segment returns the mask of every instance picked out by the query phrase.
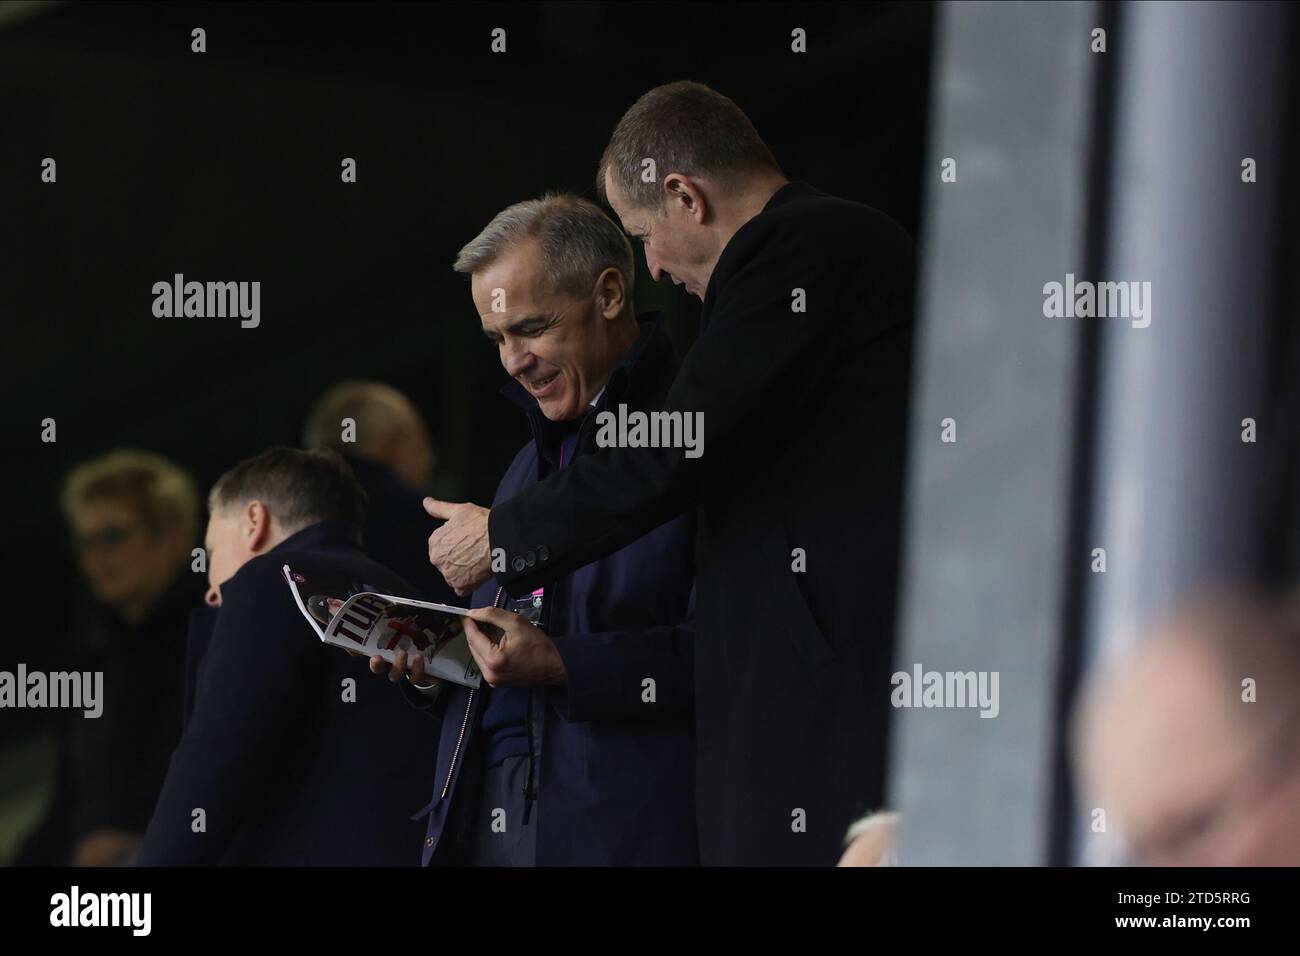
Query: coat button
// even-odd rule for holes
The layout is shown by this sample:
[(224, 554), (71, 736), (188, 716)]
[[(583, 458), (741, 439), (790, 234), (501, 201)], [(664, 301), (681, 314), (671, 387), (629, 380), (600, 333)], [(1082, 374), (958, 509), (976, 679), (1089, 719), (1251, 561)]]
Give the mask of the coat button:
[(524, 570), (526, 565), (525, 560), (522, 556), (518, 556), (513, 559), (512, 566), (513, 570), (517, 572)]
[(426, 840), (426, 847), (432, 847), (434, 842), (433, 837), (427, 837)]
[(526, 552), (525, 558), (527, 566), (531, 567), (535, 566), (537, 559), (536, 554), (532, 549)]
[(544, 545), (537, 548), (537, 555), (539, 560), (543, 562), (549, 560), (550, 553), (548, 548)]

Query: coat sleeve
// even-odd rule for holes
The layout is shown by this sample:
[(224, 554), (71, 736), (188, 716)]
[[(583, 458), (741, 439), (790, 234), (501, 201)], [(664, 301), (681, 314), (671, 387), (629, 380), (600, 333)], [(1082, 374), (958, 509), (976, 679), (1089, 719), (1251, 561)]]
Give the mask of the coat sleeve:
[(750, 437), (774, 441), (797, 421), (800, 390), (815, 381), (818, 364), (834, 353), (841, 288), (851, 280), (822, 255), (795, 224), (783, 219), (773, 223), (751, 222), (717, 289), (708, 325), (685, 358), (665, 401), (665, 410), (703, 414), (704, 454), (692, 459), (680, 448), (602, 448), (490, 511), (490, 547), (504, 549), (505, 569), (497, 578), (516, 597), (622, 547), (695, 503), (702, 469), (739, 439)]
[(694, 714), (695, 590), (692, 586), (685, 618), (679, 624), (658, 626), (635, 632), (602, 632), (552, 638), (566, 667), (567, 679), (565, 687), (553, 689), (550, 697), (561, 716), (570, 721), (612, 720), (616, 721), (679, 720)]
[(436, 720), (441, 721), (445, 713), (447, 695), (442, 681), (424, 689), (417, 688), (404, 678), (398, 683), (398, 689), (407, 703), (416, 709), (422, 711)]
[(312, 691), (324, 652), (343, 653), (319, 645), (294, 606), (286, 588), (273, 589), (267, 575), (232, 580), (223, 589), (223, 603), (198, 679), (193, 713), (173, 757), (136, 863), (148, 866), (217, 864), (263, 800), (272, 799), (301, 728), (313, 726)]

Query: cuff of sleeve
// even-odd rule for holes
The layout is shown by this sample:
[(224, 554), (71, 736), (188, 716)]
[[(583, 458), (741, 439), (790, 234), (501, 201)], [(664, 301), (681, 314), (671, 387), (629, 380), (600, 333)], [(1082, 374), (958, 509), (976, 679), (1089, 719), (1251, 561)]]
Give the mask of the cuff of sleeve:
[(560, 715), (571, 722), (595, 719), (608, 712), (608, 697), (619, 692), (617, 675), (609, 675), (607, 667), (602, 669), (602, 649), (590, 641), (561, 636), (552, 638), (566, 670), (566, 684), (553, 689), (552, 699)]
[(440, 681), (428, 687), (419, 687), (413, 684), (409, 680), (403, 679), (399, 685), (400, 691), (405, 698), (410, 704), (418, 709), (427, 710), (432, 708), (438, 701), (442, 685)]
[(494, 554), (498, 548), (504, 552), (505, 568), (499, 571), (494, 567), (493, 571), (499, 584), (513, 597), (521, 597), (547, 583), (552, 576), (544, 566), (545, 562), (536, 560), (536, 549), (534, 549), (534, 564), (526, 564), (527, 551), (518, 549), (518, 536), (515, 532), (511, 502), (507, 501), (492, 508), (489, 513), (489, 547)]

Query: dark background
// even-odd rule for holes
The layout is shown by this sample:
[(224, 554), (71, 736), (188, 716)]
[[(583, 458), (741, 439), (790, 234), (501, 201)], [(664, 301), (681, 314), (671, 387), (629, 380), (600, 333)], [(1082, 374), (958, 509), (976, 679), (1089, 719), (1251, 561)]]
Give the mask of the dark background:
[[(2, 359), (6, 592), (54, 614), (2, 631), (0, 668), (75, 666), (65, 613), (81, 592), (56, 499), (64, 472), (86, 458), (123, 446), (159, 451), (193, 471), (204, 490), (235, 461), (275, 443), (297, 444), (308, 405), (330, 384), (344, 378), (382, 379), (407, 393), (427, 415), (440, 451), (438, 494), (487, 503), (502, 470), (528, 434), (519, 412), (496, 394), (506, 377), (478, 325), (465, 280), (449, 268), (457, 250), (506, 205), (557, 188), (593, 197), (595, 164), (618, 118), (640, 93), (662, 82), (689, 77), (714, 85), (746, 110), (790, 177), (885, 210), (917, 236), (933, 12), (929, 4), (219, 4), (89, 4), (42, 5), (27, 16), (11, 7), (0, 24), (0, 307)], [(154, 318), (152, 285), (179, 272), (199, 281), (261, 281), (261, 326), (242, 330), (237, 318)], [(638, 306), (664, 310), (680, 350), (693, 340), (699, 303), (675, 287), (651, 284), (638, 252)], [(50, 712), (6, 711), (0, 730), (5, 738), (50, 718)], [(357, 160), (358, 183), (339, 180), (343, 156)], [(58, 183), (41, 183), (41, 160), (56, 158)], [(490, 53), (490, 31), (507, 30), (507, 53)], [(207, 53), (190, 53), (193, 27), (207, 30)], [(808, 53), (789, 50), (794, 27), (807, 29)], [(40, 421), (56, 419), (58, 443), (42, 444)]]

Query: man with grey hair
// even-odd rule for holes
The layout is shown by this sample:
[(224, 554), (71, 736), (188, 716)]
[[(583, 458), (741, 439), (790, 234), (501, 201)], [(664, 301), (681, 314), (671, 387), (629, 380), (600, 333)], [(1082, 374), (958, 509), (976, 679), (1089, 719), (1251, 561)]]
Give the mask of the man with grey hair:
[(411, 596), (412, 586), (362, 553), (359, 542), (366, 497), (345, 462), (335, 452), (274, 448), (234, 466), (212, 488), (206, 541), (209, 580), (219, 607), (212, 636), (198, 666), (196, 699), (171, 763), (136, 863), (143, 865), (415, 865), (419, 826), (409, 819), (430, 786), (434, 747), (422, 717), (367, 678), (365, 662), (324, 646), (300, 613), (281, 571), (285, 565), (319, 579), (347, 582), (346, 596), (362, 591)]
[(344, 381), (330, 388), (316, 401), (308, 415), (303, 438), (305, 448), (329, 448), (339, 453), (348, 463), (366, 493), (368, 504), (362, 543), (367, 553), (415, 586), (420, 597), (433, 602), (456, 603), (453, 592), (425, 557), (426, 540), (438, 524), (424, 512), (421, 502), (430, 489), (436, 453), (422, 413), (408, 397), (385, 383), (366, 381)]
[[(569, 420), (590, 406), (604, 385), (603, 380), (640, 335), (633, 304), (634, 265), (628, 241), (598, 207), (577, 197), (553, 194), (508, 207), (460, 252), (453, 268), (474, 278), (474, 295), (488, 338), (498, 345), (505, 370), (525, 387), (551, 421)], [(508, 283), (487, 280), (511, 277), (517, 290), (512, 297)], [(546, 310), (551, 298), (556, 298), (552, 315)], [(567, 322), (561, 321), (570, 309), (575, 313)]]
[(599, 166), (597, 184), (627, 231), (642, 244), (652, 278), (671, 280), (702, 300), (701, 333), (664, 402), (667, 411), (701, 416), (709, 435), (708, 454), (694, 458), (685, 447), (617, 442), (489, 511), (476, 505), (438, 503), (436, 514), (449, 520), (429, 538), (430, 559), (462, 593), (488, 578), (494, 549), (506, 560), (499, 582), (518, 596), (622, 547), (673, 515), (699, 510), (698, 751), (701, 853), (704, 864), (834, 864), (845, 828), (866, 809), (883, 803), (912, 321), (915, 246), (898, 225), (878, 211), (788, 180), (748, 118), (732, 100), (700, 83), (677, 82), (649, 90), (620, 119)]
[[(438, 766), (425, 837), (425, 863), (489, 865), (693, 865), (698, 860), (693, 781), (693, 519), (681, 516), (627, 544), (617, 552), (509, 602), (491, 581), (474, 593), (465, 632), (487, 685), (477, 690), (432, 684), (421, 691), (418, 659), (403, 692), (441, 722)], [(596, 205), (574, 196), (550, 195), (506, 208), (460, 252), (454, 268), (468, 275), (480, 323), (511, 379), (505, 394), (525, 411), (533, 435), (503, 476), (495, 500), (499, 504), (596, 452), (597, 420), (609, 408), (657, 411), (679, 364), (656, 316), (636, 317), (632, 300), (633, 259), (630, 245), (618, 228)], [(404, 657), (391, 669), (377, 657), (371, 667), (398, 680), (404, 672)], [(523, 558), (543, 565), (550, 558), (541, 547)]]

